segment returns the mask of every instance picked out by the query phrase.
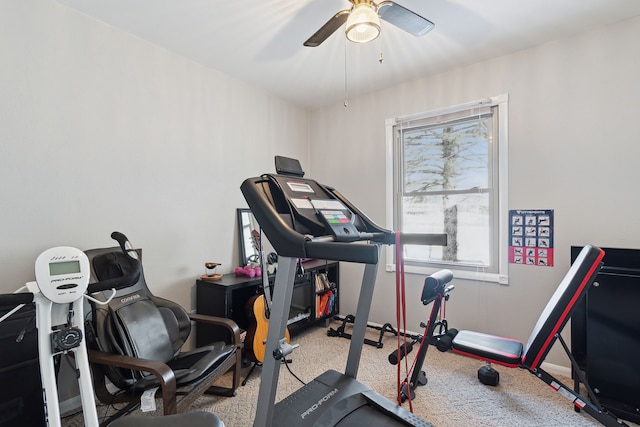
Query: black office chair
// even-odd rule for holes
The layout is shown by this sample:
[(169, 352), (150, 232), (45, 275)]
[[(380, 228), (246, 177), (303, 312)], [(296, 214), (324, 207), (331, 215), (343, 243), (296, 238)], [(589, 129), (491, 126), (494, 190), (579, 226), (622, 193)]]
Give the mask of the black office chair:
[[(159, 386), (163, 403), (163, 413), (167, 415), (182, 412), (204, 393), (233, 396), (239, 384), (242, 346), (239, 329), (236, 323), (228, 319), (187, 313), (180, 305), (153, 295), (148, 288), (142, 272), (138, 282), (131, 286), (118, 290), (115, 298), (105, 305), (92, 303), (91, 329), (94, 333), (89, 352), (96, 395), (102, 403), (139, 402), (143, 391)], [(124, 275), (130, 267), (120, 248), (106, 248), (86, 251), (91, 264), (93, 280), (103, 280)], [(217, 325), (228, 330), (229, 342), (215, 342), (203, 347), (184, 352), (182, 348), (191, 331), (192, 322)], [(213, 385), (229, 370), (234, 370), (231, 387), (222, 387)], [(110, 295), (109, 290), (92, 296), (104, 302)], [(107, 379), (120, 390), (112, 393), (106, 388)]]

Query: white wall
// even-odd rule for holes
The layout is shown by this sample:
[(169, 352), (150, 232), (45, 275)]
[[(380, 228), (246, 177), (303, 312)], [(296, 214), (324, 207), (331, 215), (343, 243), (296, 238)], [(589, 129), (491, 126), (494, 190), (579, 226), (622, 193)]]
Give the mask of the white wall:
[(0, 201), (0, 250), (1, 292), (10, 292), (34, 278), (33, 262), (42, 249), (63, 244), (86, 249), (116, 244), (109, 236), (114, 229), (126, 233), (135, 245), (143, 248), (146, 278), (157, 294), (179, 302), (188, 309), (194, 307), (195, 278), (204, 272), (204, 261), (222, 262), (221, 272), (230, 272), (237, 264), (235, 208), (247, 206), (238, 187), (245, 178), (274, 170), (273, 157), (278, 154), (296, 157), (308, 164), (309, 112), (260, 90), (96, 21), (52, 0), (0, 1)]
[[(527, 340), (539, 314), (570, 265), (570, 246), (590, 243), (602, 246), (640, 248), (640, 228), (637, 184), (640, 180), (638, 132), (636, 125), (640, 92), (640, 51), (629, 44), (640, 37), (640, 17), (576, 36), (421, 79), (350, 100), (348, 109), (340, 105), (314, 110), (311, 117), (311, 165), (317, 180), (336, 187), (379, 224), (385, 225), (385, 119), (450, 106), (505, 93), (509, 93), (509, 209), (555, 209), (555, 266), (551, 268), (509, 265), (510, 286), (459, 280), (448, 306), (449, 322), (453, 327), (471, 329)], [(371, 320), (378, 323), (395, 322), (395, 306), (388, 303), (394, 299), (395, 275), (380, 267)], [(344, 265), (342, 271), (341, 310), (343, 314), (355, 313), (356, 289), (361, 280), (362, 266)], [(419, 322), (428, 318), (428, 312), (419, 302), (423, 276), (407, 276), (407, 294), (413, 298), (408, 309), (408, 325), (419, 331)], [(569, 366), (555, 349), (548, 362)], [(332, 162), (326, 162), (327, 153), (332, 153)]]

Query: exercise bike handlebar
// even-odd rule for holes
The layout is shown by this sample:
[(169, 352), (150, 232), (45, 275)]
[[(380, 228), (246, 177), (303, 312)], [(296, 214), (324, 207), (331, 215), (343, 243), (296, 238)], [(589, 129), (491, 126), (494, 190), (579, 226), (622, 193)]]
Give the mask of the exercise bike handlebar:
[(87, 290), (89, 294), (112, 289), (118, 290), (122, 288), (127, 287), (138, 281), (141, 273), (141, 265), (137, 253), (126, 236), (122, 233), (115, 231), (110, 236), (117, 241), (120, 247), (131, 267), (131, 272), (123, 276), (111, 279), (101, 281), (89, 284)]
[[(88, 293), (93, 293), (113, 289), (118, 289), (129, 286), (139, 280), (141, 272), (141, 264), (137, 257), (137, 252), (133, 248), (127, 237), (122, 233), (116, 231), (111, 234), (112, 238), (117, 241), (132, 268), (129, 274), (116, 278), (97, 282), (88, 285)], [(0, 294), (0, 307), (13, 307), (28, 304), (34, 301), (34, 294), (31, 292), (18, 292), (7, 294)]]

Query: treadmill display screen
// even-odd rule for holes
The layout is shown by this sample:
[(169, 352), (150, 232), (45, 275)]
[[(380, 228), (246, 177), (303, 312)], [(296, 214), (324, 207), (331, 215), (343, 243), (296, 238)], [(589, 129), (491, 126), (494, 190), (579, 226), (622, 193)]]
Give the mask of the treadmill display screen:
[(287, 181), (287, 184), (291, 190), (292, 191), (298, 193), (302, 192), (303, 193), (309, 193), (313, 195), (314, 191), (309, 184), (303, 182), (293, 181)]
[(334, 224), (349, 223), (350, 221), (343, 211), (327, 210), (322, 210), (321, 213), (329, 224)]

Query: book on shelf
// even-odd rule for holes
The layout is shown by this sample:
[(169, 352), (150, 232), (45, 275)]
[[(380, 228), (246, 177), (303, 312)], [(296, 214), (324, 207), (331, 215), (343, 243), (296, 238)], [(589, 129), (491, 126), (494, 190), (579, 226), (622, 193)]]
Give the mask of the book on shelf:
[(323, 273), (318, 273), (315, 278), (316, 280), (316, 292), (322, 292), (330, 289), (331, 285), (326, 274), (327, 273), (321, 272)]
[(328, 297), (327, 294), (323, 294), (319, 296), (318, 297), (318, 303), (316, 309), (316, 317), (322, 317), (324, 314), (325, 308), (328, 301)]
[(324, 314), (327, 315), (331, 314), (333, 312), (334, 308), (335, 295), (333, 291), (331, 291), (331, 290), (327, 292), (328, 298), (327, 305), (326, 305)]
[(323, 294), (316, 297), (316, 318), (322, 317), (328, 315), (332, 312), (334, 307), (335, 297), (334, 293), (330, 290)]

